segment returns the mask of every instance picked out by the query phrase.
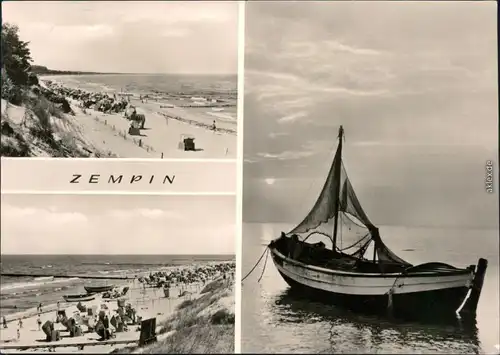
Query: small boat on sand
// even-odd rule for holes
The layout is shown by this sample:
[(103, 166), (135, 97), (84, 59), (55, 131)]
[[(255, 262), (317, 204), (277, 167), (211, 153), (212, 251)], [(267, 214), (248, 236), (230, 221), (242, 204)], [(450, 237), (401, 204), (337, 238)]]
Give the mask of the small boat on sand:
[[(465, 268), (459, 268), (440, 262), (427, 262), (415, 266), (393, 253), (383, 241), (378, 229), (370, 220), (361, 206), (346, 172), (342, 157), (343, 130), (341, 125), (339, 132), (339, 141), (337, 150), (323, 188), (316, 202), (307, 216), (295, 228), (273, 240), (268, 246), (274, 263), (279, 273), (293, 290), (298, 290), (301, 295), (318, 296), (326, 301), (353, 309), (369, 311), (379, 310), (396, 315), (421, 317), (427, 315), (431, 317), (462, 314), (475, 315), (488, 262), (481, 258), (477, 265), (471, 265)], [(311, 241), (316, 237), (326, 238), (328, 246), (321, 241)]]
[(84, 288), (88, 294), (92, 294), (99, 293), (108, 292), (112, 290), (115, 286), (113, 285), (105, 285), (101, 286), (84, 286)]
[(90, 301), (95, 299), (97, 297), (93, 294), (77, 294), (75, 295), (63, 295), (64, 300), (67, 302), (85, 302)]

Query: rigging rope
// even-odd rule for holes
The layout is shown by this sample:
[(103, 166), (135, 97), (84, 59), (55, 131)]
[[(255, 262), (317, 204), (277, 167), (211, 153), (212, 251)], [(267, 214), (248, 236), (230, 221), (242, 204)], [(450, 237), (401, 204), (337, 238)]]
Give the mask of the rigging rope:
[[(266, 247), (263, 253), (260, 257), (257, 262), (246, 276), (241, 279), (241, 283), (242, 282), (253, 272), (260, 262), (268, 250), (268, 247)], [(267, 258), (266, 259), (267, 261)]]
[(353, 247), (367, 239), (368, 236), (370, 236), (369, 232), (368, 234), (367, 234), (361, 239), (357, 241), (353, 244), (345, 248), (341, 249), (337, 248), (338, 251), (344, 251)]
[(361, 228), (367, 229), (368, 228), (364, 225), (361, 225), (359, 224), (355, 221), (349, 217), (349, 213), (347, 212), (343, 212), (342, 214), (352, 223), (357, 226)]

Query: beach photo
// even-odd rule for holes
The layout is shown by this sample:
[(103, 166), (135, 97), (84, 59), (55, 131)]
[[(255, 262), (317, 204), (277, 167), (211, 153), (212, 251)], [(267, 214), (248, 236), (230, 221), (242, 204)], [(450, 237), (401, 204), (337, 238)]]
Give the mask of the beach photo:
[(1, 153), (1, 157), (58, 157), (127, 158), (236, 159), (237, 125), (237, 29), (238, 2), (128, 1), (123, 3), (100, 1), (33, 1), (15, 2), (2, 3)]
[(500, 348), (499, 309), (498, 132), (497, 34), (496, 4), (491, 2), (364, 2), (342, 1), (334, 2), (247, 2), (245, 9), (245, 44), (242, 245), (241, 351), (251, 353), (412, 353), (497, 354)]
[(235, 196), (190, 196), (130, 195), (2, 194), (0, 309), (0, 353), (34, 352), (127, 353), (233, 353), (235, 341), (235, 305), (234, 288), (235, 266)]

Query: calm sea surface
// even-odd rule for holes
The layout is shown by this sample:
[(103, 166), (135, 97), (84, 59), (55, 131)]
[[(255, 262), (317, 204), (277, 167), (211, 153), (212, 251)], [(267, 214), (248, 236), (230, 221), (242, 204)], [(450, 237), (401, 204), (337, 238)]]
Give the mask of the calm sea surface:
[[(220, 261), (233, 260), (235, 256), (227, 255), (1, 255), (1, 273), (29, 273), (47, 275), (64, 273), (69, 274), (90, 275), (132, 275), (166, 266), (183, 265), (194, 263), (202, 263), (210, 261)], [(0, 314), (6, 314), (34, 307), (40, 302), (44, 304), (53, 304), (62, 300), (62, 295), (84, 292), (84, 285), (106, 282), (102, 280), (60, 279), (49, 280), (41, 278), (25, 277), (2, 277), (0, 281)], [(125, 281), (112, 280), (113, 284), (119, 284)]]
[(46, 78), (66, 83), (71, 86), (91, 91), (107, 91), (112, 92), (122, 90), (126, 92), (141, 93), (150, 93), (154, 90), (159, 92), (170, 93), (180, 93), (196, 95), (200, 95), (204, 93), (236, 93), (237, 85), (237, 75), (184, 75), (162, 74), (122, 74), (118, 75), (104, 74), (102, 75), (80, 75), (58, 76), (47, 76)]
[[(288, 286), (277, 272), (270, 257), (262, 275), (264, 260), (244, 282), (242, 288), (242, 352), (273, 353), (297, 352), (316, 353), (445, 353), (450, 354), (499, 353), (498, 344), (500, 344), (498, 230), (421, 228), (387, 227), (381, 226), (380, 231), (384, 240), (392, 250), (405, 259), (415, 264), (428, 261), (439, 261), (458, 266), (466, 266), (477, 263), (478, 258), (483, 257), (490, 261), (479, 305), (476, 324), (472, 325), (458, 322), (446, 325), (390, 322), (383, 318), (358, 315), (329, 305), (311, 302), (290, 294)], [(287, 232), (294, 226), (286, 225), (248, 223), (243, 225), (243, 246), (242, 275), (246, 275), (255, 264), (269, 241), (277, 237), (282, 230)]]

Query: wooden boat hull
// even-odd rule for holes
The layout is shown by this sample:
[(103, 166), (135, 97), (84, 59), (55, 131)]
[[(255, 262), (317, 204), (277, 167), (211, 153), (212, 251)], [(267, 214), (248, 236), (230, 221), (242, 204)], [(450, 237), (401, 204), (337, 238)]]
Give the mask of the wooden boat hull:
[(93, 293), (100, 293), (107, 292), (111, 291), (114, 287), (114, 285), (109, 285), (105, 286), (84, 286), (85, 291), (90, 294)]
[[(403, 315), (412, 315), (446, 313), (455, 315), (455, 311), (461, 306), (468, 292), (474, 277), (473, 271), (468, 269), (459, 269), (455, 271), (437, 272), (421, 272), (407, 275), (395, 274), (367, 274), (331, 270), (304, 264), (286, 257), (276, 249), (271, 247), (271, 253), (274, 264), (282, 277), (295, 291), (299, 291), (301, 295), (306, 295), (349, 308), (374, 311), (379, 310), (387, 310), (390, 302), (393, 312)], [(391, 301), (389, 301), (389, 293), (391, 293)]]
[(66, 302), (84, 302), (91, 301), (95, 299), (95, 295), (85, 295), (81, 296), (77, 295), (64, 295), (63, 297)]

